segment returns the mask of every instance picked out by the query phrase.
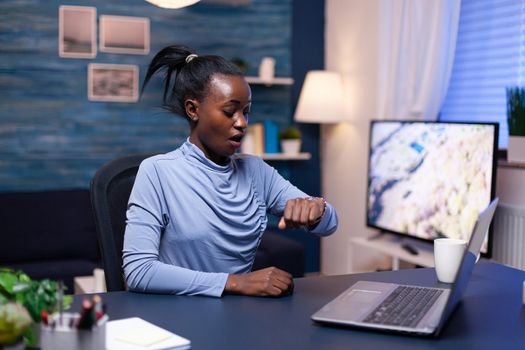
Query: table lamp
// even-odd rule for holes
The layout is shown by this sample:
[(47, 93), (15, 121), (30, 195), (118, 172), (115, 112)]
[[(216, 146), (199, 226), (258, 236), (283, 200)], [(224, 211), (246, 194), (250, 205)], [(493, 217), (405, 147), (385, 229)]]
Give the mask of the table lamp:
[(181, 8), (192, 5), (200, 1), (201, 0), (145, 0), (148, 2), (162, 8), (172, 9), (176, 9)]
[(336, 123), (344, 120), (344, 114), (343, 85), (342, 78), (339, 73), (335, 72), (320, 70), (308, 71), (303, 84), (294, 116), (294, 120), (298, 122), (309, 123)]

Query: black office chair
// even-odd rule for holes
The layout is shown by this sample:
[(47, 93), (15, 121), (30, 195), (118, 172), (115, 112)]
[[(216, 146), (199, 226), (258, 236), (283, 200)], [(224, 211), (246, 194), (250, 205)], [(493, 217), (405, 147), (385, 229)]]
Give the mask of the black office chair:
[[(105, 272), (106, 286), (108, 291), (121, 291), (126, 289), (122, 266), (122, 255), (123, 241), (126, 224), (126, 217), (127, 205), (139, 166), (142, 160), (154, 154), (137, 154), (123, 157), (110, 161), (98, 170), (91, 181), (91, 198), (98, 240)], [(265, 232), (256, 255), (253, 268), (260, 269), (265, 267), (274, 266), (287, 271), (295, 277), (302, 277), (304, 273), (304, 248), (300, 243), (272, 232)]]
[(127, 205), (139, 166), (142, 161), (153, 154), (136, 154), (112, 160), (98, 170), (91, 181), (91, 198), (98, 240), (105, 273), (107, 291), (121, 291), (126, 290), (122, 266), (122, 255), (123, 241), (126, 223), (126, 215)]

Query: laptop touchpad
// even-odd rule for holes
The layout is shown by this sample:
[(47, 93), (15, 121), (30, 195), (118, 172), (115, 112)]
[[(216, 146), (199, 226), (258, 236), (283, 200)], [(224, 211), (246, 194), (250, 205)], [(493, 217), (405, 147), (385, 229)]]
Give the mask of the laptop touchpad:
[(374, 290), (358, 289), (353, 289), (344, 294), (326, 305), (319, 311), (330, 319), (339, 320), (356, 320), (360, 318), (369, 310), (372, 305), (375, 305), (376, 301), (382, 296), (382, 292)]
[(364, 303), (369, 304), (379, 297), (382, 293), (380, 291), (366, 290), (351, 290), (344, 298), (345, 302), (358, 303)]

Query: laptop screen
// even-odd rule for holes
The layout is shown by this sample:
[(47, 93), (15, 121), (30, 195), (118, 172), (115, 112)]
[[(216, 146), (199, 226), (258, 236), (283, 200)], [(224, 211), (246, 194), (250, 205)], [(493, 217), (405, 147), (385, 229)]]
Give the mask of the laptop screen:
[(461, 263), (449, 297), (446, 304), (445, 310), (442, 315), (438, 328), (435, 334), (437, 336), (443, 327), (445, 322), (449, 317), (462, 296), (470, 279), (471, 274), (474, 267), (486, 234), (498, 203), (499, 198), (495, 198), (490, 204), (479, 216), (472, 233), (468, 246)]

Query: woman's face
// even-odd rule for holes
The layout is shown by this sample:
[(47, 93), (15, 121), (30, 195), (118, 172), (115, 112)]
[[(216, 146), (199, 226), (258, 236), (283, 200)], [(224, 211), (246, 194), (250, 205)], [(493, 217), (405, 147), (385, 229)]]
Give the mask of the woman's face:
[(241, 145), (241, 141), (245, 134), (248, 123), (248, 118), (251, 106), (251, 90), (244, 77), (217, 74), (212, 77), (209, 86), (208, 94), (202, 101), (186, 100), (186, 111), (191, 119), (198, 118), (192, 122), (192, 129), (190, 135), (190, 141), (201, 149), (207, 158), (218, 164), (224, 164), (227, 160)]

